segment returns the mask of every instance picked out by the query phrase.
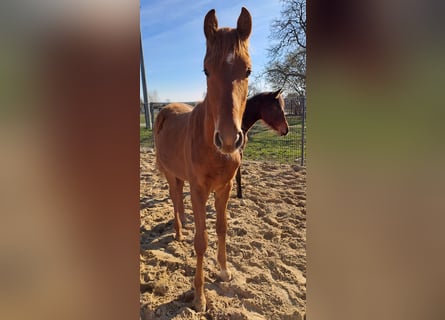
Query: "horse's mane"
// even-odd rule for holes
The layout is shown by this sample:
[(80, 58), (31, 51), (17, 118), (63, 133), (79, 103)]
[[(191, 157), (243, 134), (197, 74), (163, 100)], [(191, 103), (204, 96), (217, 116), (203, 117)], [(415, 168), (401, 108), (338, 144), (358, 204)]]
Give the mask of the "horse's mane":
[(247, 99), (250, 100), (255, 100), (261, 97), (269, 97), (275, 99), (276, 94), (275, 93), (271, 91), (272, 92), (262, 92), (258, 93), (253, 96)]
[[(257, 100), (261, 101), (262, 99), (264, 104), (264, 101), (269, 101), (274, 102), (272, 101), (277, 100), (277, 97), (276, 92), (271, 91), (269, 92), (262, 92), (255, 95), (249, 98), (248, 97), (247, 103), (249, 104), (253, 104), (257, 103)], [(282, 96), (280, 96), (281, 98), (282, 100)], [(268, 100), (265, 100), (266, 99)]]
[(206, 55), (204, 61), (214, 65), (221, 65), (225, 60), (225, 59), (230, 52), (233, 52), (236, 56), (240, 56), (242, 59), (249, 60), (248, 45), (248, 40), (243, 41), (239, 37), (236, 29), (226, 28), (220, 28), (214, 35), (211, 40), (207, 40), (207, 46)]

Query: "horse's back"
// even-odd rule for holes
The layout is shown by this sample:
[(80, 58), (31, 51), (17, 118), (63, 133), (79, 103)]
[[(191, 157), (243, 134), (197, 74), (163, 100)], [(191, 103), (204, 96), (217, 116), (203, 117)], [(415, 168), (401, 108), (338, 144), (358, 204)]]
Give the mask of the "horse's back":
[(155, 134), (159, 134), (162, 129), (165, 122), (180, 122), (183, 117), (182, 115), (191, 112), (193, 108), (189, 105), (181, 103), (173, 103), (168, 105), (161, 109), (156, 118), (155, 123)]

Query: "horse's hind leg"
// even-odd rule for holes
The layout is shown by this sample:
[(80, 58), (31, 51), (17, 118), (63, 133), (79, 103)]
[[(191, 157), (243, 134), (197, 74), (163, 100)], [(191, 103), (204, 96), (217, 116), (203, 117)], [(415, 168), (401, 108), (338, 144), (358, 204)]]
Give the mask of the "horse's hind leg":
[(241, 167), (242, 166), (238, 167), (236, 175), (237, 191), (237, 198), (242, 198), (242, 194), (241, 177)]
[(218, 247), (217, 258), (221, 271), (220, 276), (223, 281), (229, 281), (232, 277), (230, 272), (227, 267), (226, 260), (226, 243), (227, 223), (227, 219), (226, 210), (231, 188), (232, 186), (232, 181), (221, 188), (217, 189), (215, 193), (215, 197), (216, 219), (216, 229), (218, 240)]
[[(237, 170), (236, 176), (237, 190), (237, 198), (242, 198), (242, 193), (241, 176), (241, 164), (240, 164)], [(243, 156), (243, 151), (241, 147), (240, 152), (241, 160)], [(247, 140), (247, 135), (245, 135), (245, 139)]]
[[(182, 229), (182, 223), (180, 214), (185, 217), (184, 213), (183, 198), (182, 189), (183, 191), (183, 181), (178, 179), (175, 177), (166, 175), (167, 180), (169, 185), (169, 189), (170, 197), (173, 203), (174, 211), (174, 226), (176, 234), (175, 239), (179, 241), (183, 240)], [(182, 214), (181, 212), (182, 209)]]
[(186, 219), (184, 207), (183, 193), (184, 181), (177, 178), (176, 178), (178, 193), (178, 211), (180, 220), (182, 224), (182, 226), (184, 226), (186, 222)]

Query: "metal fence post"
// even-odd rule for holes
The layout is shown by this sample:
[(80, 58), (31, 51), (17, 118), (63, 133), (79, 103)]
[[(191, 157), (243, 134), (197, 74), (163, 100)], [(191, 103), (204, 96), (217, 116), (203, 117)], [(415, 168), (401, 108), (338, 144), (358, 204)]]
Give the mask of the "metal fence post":
[(141, 33), (140, 36), (140, 65), (142, 81), (142, 85), (144, 101), (144, 113), (146, 126), (147, 130), (152, 128), (152, 117), (150, 117), (151, 112), (150, 111), (148, 107), (148, 99), (146, 83), (145, 70), (143, 54), (142, 42), (141, 37)]
[(149, 104), (150, 108), (150, 114), (151, 118), (151, 122), (154, 126), (154, 120), (155, 122), (154, 115), (154, 110), (153, 103), (151, 103)]
[(300, 165), (303, 166), (304, 164), (304, 149), (305, 131), (305, 126), (306, 108), (306, 98), (304, 97), (301, 99), (303, 107), (302, 116), (302, 126), (301, 145), (301, 158)]

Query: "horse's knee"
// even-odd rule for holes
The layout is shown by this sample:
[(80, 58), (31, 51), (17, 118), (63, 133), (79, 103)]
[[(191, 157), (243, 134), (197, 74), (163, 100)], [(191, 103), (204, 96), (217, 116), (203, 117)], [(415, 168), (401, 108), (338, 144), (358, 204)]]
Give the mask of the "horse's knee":
[(225, 235), (227, 232), (227, 218), (226, 214), (228, 214), (224, 211), (225, 212), (217, 212), (216, 223), (216, 231), (217, 235)]
[(208, 243), (208, 239), (207, 232), (205, 231), (202, 233), (196, 233), (194, 239), (194, 245), (195, 251), (197, 255), (204, 255), (205, 252), (207, 248)]
[(223, 222), (219, 223), (217, 223), (216, 228), (216, 234), (219, 235), (226, 235), (227, 233), (227, 224)]

